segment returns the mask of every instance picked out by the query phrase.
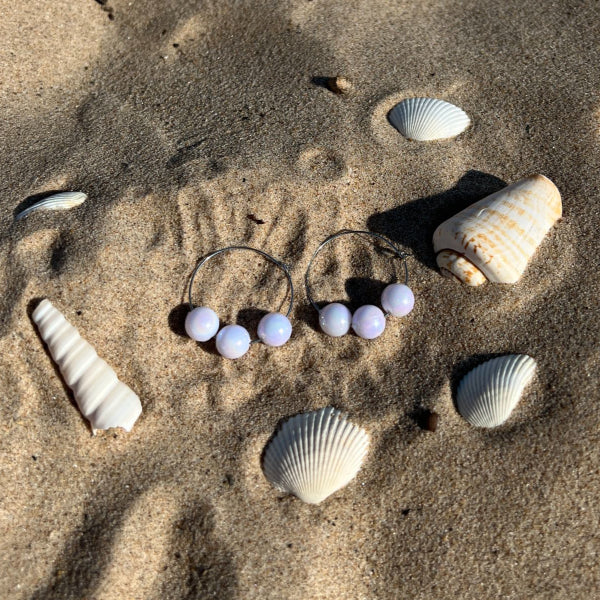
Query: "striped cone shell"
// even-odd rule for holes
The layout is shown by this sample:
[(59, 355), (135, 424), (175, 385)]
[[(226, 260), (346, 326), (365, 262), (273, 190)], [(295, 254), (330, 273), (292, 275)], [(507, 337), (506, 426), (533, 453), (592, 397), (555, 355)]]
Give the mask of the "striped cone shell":
[(486, 280), (499, 283), (516, 283), (526, 269), (528, 262), (550, 229), (562, 215), (562, 206), (560, 193), (552, 181), (539, 173), (525, 178), (473, 204), (438, 226), (433, 235), (433, 244), (439, 267), (446, 270), (468, 285), (479, 285)]

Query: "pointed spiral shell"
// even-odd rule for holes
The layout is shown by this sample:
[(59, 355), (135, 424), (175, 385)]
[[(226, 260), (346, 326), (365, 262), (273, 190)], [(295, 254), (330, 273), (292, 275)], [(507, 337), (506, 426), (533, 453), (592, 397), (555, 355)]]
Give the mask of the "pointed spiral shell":
[(94, 349), (46, 298), (34, 310), (32, 317), (53, 359), (58, 365), (65, 381), (72, 390), (79, 409), (90, 422), (93, 431), (117, 427), (130, 431), (142, 411), (142, 407), (139, 398), (129, 387), (119, 380), (113, 369), (99, 357)]

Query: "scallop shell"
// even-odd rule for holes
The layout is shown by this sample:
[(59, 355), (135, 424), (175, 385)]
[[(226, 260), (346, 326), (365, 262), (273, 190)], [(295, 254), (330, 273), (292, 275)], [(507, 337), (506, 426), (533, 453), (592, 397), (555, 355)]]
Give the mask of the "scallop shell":
[(40, 211), (61, 210), (66, 210), (81, 204), (87, 199), (87, 195), (82, 192), (62, 192), (46, 197), (25, 209), (16, 215), (15, 221), (21, 220), (34, 212)]
[(331, 407), (298, 415), (286, 421), (266, 449), (263, 462), (263, 471), (268, 480), (281, 491), (293, 494), (305, 502), (312, 504), (318, 504), (332, 494), (348, 484), (355, 476), (361, 467), (369, 446), (369, 436), (363, 429), (349, 422), (341, 412)]
[(465, 130), (471, 123), (469, 116), (460, 108), (452, 104), (442, 100), (431, 98), (409, 98), (398, 103), (390, 112), (388, 117), (390, 122), (401, 134), (409, 139), (419, 141), (429, 141), (450, 138), (457, 136)]
[(534, 359), (526, 355), (507, 355), (492, 359), (480, 365), (468, 373), (460, 382), (457, 393), (457, 408), (460, 414), (470, 423), (475, 426), (489, 428), (498, 426), (506, 421), (521, 398), (524, 389), (534, 376), (537, 364)]
[(539, 173), (523, 179), (473, 204), (440, 225), (433, 234), (433, 244), (439, 266), (455, 275), (462, 281), (470, 285), (479, 285), (486, 280), (499, 283), (516, 283), (525, 270), (529, 261), (549, 230), (562, 215), (562, 206), (560, 193), (552, 181)]
[(78, 332), (52, 304), (45, 298), (34, 310), (32, 317), (54, 360), (58, 365), (65, 381), (72, 390), (79, 408), (83, 415), (90, 421), (93, 432), (114, 427), (121, 427), (129, 432), (142, 411), (142, 407), (139, 398), (129, 387), (119, 380), (113, 369), (99, 357), (93, 347), (81, 337)]

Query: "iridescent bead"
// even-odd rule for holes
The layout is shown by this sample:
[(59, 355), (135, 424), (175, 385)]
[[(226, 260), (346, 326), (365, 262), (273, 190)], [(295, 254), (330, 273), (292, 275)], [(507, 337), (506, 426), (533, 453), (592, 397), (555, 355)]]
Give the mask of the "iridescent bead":
[(379, 308), (373, 305), (365, 305), (358, 308), (355, 312), (352, 318), (352, 328), (359, 337), (366, 339), (373, 339), (379, 337), (383, 332), (385, 328), (385, 315)]
[(292, 326), (288, 318), (284, 315), (280, 313), (269, 313), (260, 320), (258, 327), (258, 336), (265, 345), (276, 347), (284, 345), (290, 338), (292, 331)]
[(207, 307), (196, 307), (189, 312), (186, 316), (185, 323), (185, 329), (188, 336), (197, 341), (204, 342), (212, 338), (217, 332), (219, 328), (219, 319), (216, 313), (211, 309)]
[(239, 325), (227, 325), (220, 330), (216, 338), (216, 344), (217, 350), (224, 358), (236, 359), (244, 355), (249, 349), (251, 339), (247, 330), (243, 327)]
[(391, 315), (396, 317), (405, 316), (411, 312), (414, 306), (414, 296), (412, 291), (406, 284), (390, 284), (382, 291), (381, 301), (383, 309)]
[(349, 330), (352, 319), (352, 315), (349, 309), (345, 306), (339, 303), (332, 303), (327, 305), (319, 311), (319, 323), (322, 330), (327, 334), (333, 337), (339, 337), (345, 335)]

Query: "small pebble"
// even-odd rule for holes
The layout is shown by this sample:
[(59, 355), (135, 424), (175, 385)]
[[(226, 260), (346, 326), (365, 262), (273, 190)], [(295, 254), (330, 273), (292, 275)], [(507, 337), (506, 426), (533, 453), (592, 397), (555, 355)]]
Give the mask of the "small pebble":
[(352, 89), (352, 85), (349, 80), (340, 76), (335, 77), (327, 78), (326, 83), (327, 88), (334, 93), (340, 95), (344, 94), (348, 94)]

